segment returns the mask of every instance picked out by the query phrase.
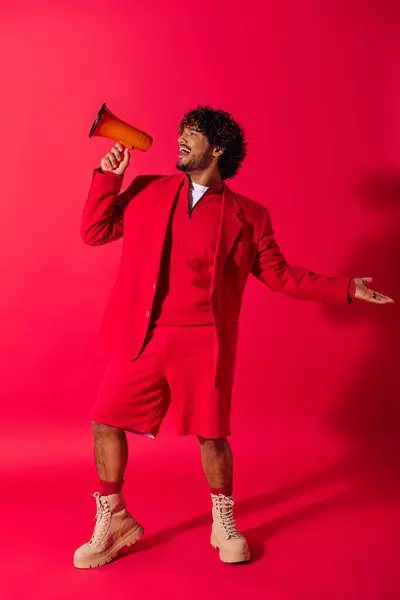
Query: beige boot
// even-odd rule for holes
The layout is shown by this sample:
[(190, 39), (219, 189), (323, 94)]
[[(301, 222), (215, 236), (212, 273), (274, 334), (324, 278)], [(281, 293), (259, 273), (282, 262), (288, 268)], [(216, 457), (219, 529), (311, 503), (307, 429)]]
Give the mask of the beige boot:
[(124, 499), (122, 493), (115, 494), (108, 496), (100, 496), (97, 492), (94, 496), (96, 500), (97, 510), (95, 527), (91, 540), (76, 550), (74, 557), (74, 566), (81, 569), (92, 568), (105, 565), (111, 561), (122, 547), (129, 546), (136, 542), (144, 533), (143, 529), (126, 509)]
[(217, 496), (212, 494), (213, 510), (213, 521), (211, 541), (212, 546), (219, 549), (221, 560), (226, 563), (233, 563), (246, 562), (250, 560), (250, 551), (246, 539), (241, 535), (237, 529), (233, 514), (233, 508), (234, 502), (232, 497), (228, 497), (221, 494)]

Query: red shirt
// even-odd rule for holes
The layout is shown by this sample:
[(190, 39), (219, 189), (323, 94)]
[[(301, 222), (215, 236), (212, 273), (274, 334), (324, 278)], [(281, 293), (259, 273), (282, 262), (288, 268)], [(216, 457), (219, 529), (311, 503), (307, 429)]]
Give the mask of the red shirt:
[(176, 326), (213, 325), (213, 320), (210, 302), (210, 290), (212, 270), (214, 262), (217, 239), (221, 218), (223, 184), (210, 188), (198, 202), (193, 209), (189, 209), (189, 181), (187, 177), (178, 195), (169, 224), (164, 246), (158, 283), (152, 311), (151, 324)]

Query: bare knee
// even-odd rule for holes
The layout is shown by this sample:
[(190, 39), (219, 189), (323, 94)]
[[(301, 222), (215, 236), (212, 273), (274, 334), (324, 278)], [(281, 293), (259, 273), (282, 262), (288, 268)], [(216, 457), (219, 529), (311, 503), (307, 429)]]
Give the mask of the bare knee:
[(121, 435), (123, 432), (123, 430), (107, 425), (99, 423), (95, 421), (91, 421), (92, 430), (95, 437), (106, 437), (114, 435), (117, 436)]
[(200, 443), (201, 447), (203, 447), (211, 449), (218, 451), (224, 450), (228, 445), (228, 443), (227, 438), (206, 438), (199, 436), (198, 435), (198, 439)]

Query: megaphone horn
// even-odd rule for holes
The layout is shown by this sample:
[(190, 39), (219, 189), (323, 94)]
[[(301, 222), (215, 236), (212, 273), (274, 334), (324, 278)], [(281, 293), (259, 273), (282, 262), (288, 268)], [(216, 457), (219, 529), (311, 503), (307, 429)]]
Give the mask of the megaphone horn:
[(137, 129), (115, 116), (104, 103), (100, 109), (89, 133), (89, 137), (96, 136), (108, 138), (121, 143), (128, 149), (134, 149), (145, 152), (150, 149), (153, 142), (152, 138), (146, 133)]

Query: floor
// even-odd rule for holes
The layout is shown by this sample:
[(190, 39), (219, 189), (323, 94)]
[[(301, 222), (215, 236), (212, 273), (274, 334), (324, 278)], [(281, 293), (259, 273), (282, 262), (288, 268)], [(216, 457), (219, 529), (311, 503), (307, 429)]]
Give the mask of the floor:
[(400, 508), (397, 496), (363, 489), (356, 477), (341, 469), (326, 467), (307, 474), (305, 465), (293, 464), (271, 468), (265, 455), (236, 450), (236, 515), (239, 526), (250, 542), (253, 558), (251, 564), (232, 566), (222, 564), (210, 544), (210, 500), (201, 473), (195, 441), (165, 436), (156, 441), (135, 439), (131, 443), (131, 455), (125, 492), (130, 509), (145, 527), (145, 536), (129, 554), (104, 567), (87, 571), (76, 570), (72, 565), (73, 550), (91, 536), (96, 503), (90, 494), (97, 490), (90, 454), (90, 434), (84, 427), (76, 431), (66, 429), (59, 435), (43, 430), (40, 445), (25, 434), (23, 444), (15, 437), (7, 442), (14, 460), (6, 459), (3, 444), (2, 479), (9, 482), (10, 493), (1, 493), (3, 539), (1, 565), (1, 599), (86, 600), (102, 597), (200, 599), (207, 597), (248, 598), (275, 600), (397, 600), (400, 596), (399, 558)]

